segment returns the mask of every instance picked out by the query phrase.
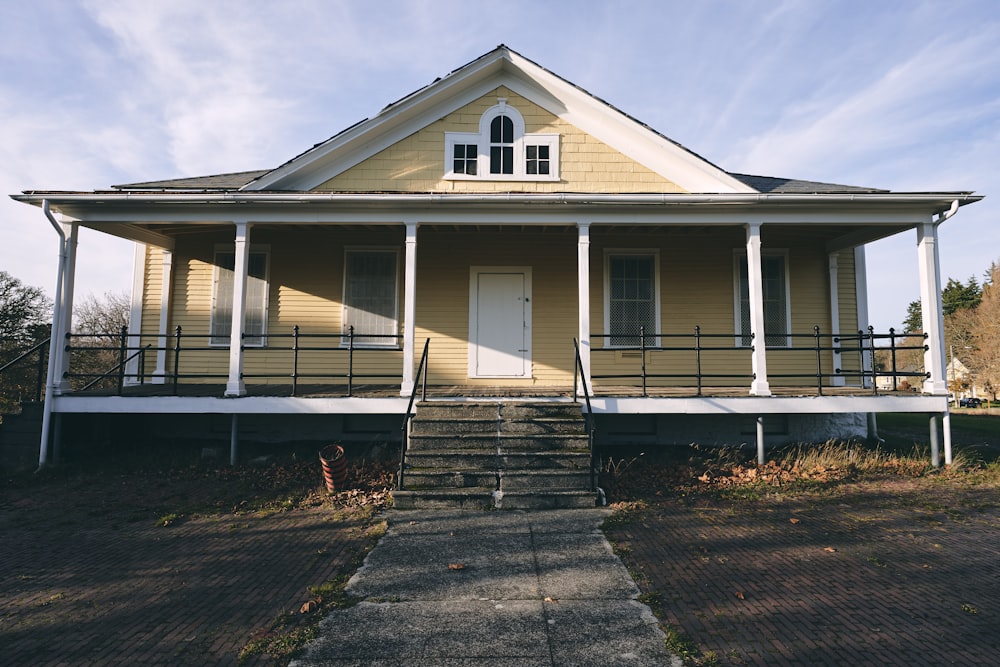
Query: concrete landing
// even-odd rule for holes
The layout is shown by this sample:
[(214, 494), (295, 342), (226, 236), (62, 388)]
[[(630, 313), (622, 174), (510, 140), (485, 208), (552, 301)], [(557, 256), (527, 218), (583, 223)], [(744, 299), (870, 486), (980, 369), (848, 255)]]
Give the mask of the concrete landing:
[(647, 667), (682, 664), (665, 650), (664, 637), (648, 607), (636, 600), (638, 589), (598, 528), (610, 511), (599, 508), (529, 512), (513, 511), (497, 512), (442, 510), (388, 512), (389, 530), (348, 584), (348, 592), (365, 599), (353, 608), (335, 611), (321, 622), (320, 635), (292, 665), (297, 667), (395, 665), (457, 667), (461, 666), (512, 667), (629, 665)]

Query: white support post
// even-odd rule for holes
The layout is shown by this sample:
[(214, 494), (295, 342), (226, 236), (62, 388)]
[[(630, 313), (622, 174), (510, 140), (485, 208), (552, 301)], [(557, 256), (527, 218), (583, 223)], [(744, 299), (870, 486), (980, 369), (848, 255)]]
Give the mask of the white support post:
[(765, 442), (764, 419), (763, 415), (756, 418), (756, 435), (757, 457), (758, 465), (765, 465)]
[[(828, 256), (828, 264), (830, 288), (830, 305), (831, 345), (834, 349), (832, 354), (834, 368), (830, 371), (835, 373), (842, 368), (842, 358), (839, 343), (837, 339), (841, 333), (839, 295), (839, 262), (838, 253), (832, 251)], [(837, 375), (831, 379), (831, 386), (845, 386), (845, 376)]]
[[(141, 334), (142, 324), (142, 310), (144, 287), (146, 245), (135, 241), (133, 259), (133, 280), (130, 298), (130, 309), (128, 323), (128, 331), (129, 335), (128, 348), (137, 347), (142, 347), (142, 338), (135, 335)], [(125, 385), (134, 385), (138, 384), (140, 356), (134, 356), (126, 363), (125, 380)], [(127, 355), (131, 356), (135, 352), (129, 348)]]
[(950, 410), (943, 413), (942, 420), (942, 427), (944, 439), (943, 441), (944, 449), (944, 460), (946, 465), (951, 465), (953, 462), (951, 428)]
[(168, 324), (170, 297), (172, 285), (173, 252), (166, 249), (161, 249), (161, 283), (159, 313), (156, 365), (152, 382), (156, 384), (165, 384), (167, 376), (166, 364), (168, 341)]
[(751, 332), (753, 336), (751, 361), (754, 376), (749, 393), (755, 396), (770, 396), (766, 359), (766, 343), (764, 327), (764, 312), (761, 251), (761, 222), (747, 223), (747, 250), (749, 301)]
[(589, 388), (591, 380), (591, 343), (590, 332), (591, 328), (590, 315), (590, 222), (578, 223), (578, 335), (580, 355), (582, 370), (582, 380)]
[(400, 394), (408, 397), (413, 391), (415, 382), (415, 317), (417, 242), (417, 232), (418, 224), (414, 221), (405, 221), (404, 271), (403, 358), (402, 381)]
[(931, 463), (934, 468), (940, 467), (940, 459), (939, 436), (937, 423), (938, 417), (937, 413), (934, 413), (929, 416), (929, 434), (931, 454)]
[[(857, 304), (857, 322), (859, 330), (866, 331), (869, 324), (868, 299), (866, 258), (864, 246), (855, 247), (855, 284)], [(871, 375), (873, 360), (870, 355), (862, 353), (861, 358), (863, 377), (861, 384), (865, 388), (871, 388)]]
[(243, 220), (236, 223), (233, 281), (233, 290), (229, 366), (229, 375), (225, 393), (225, 397), (237, 397), (246, 395), (245, 385), (242, 378), (243, 364), (242, 334), (245, 320), (246, 290), (249, 261), (249, 224)]
[(231, 416), (231, 431), (230, 454), (230, 466), (236, 466), (238, 458), (239, 442), (238, 436), (239, 426), (239, 418), (238, 414), (234, 413)]
[(937, 243), (937, 225), (931, 222), (920, 224), (917, 229), (918, 237), (918, 257), (923, 331), (928, 335), (926, 343), (927, 348), (924, 354), (924, 369), (930, 374), (923, 384), (923, 393), (935, 395), (947, 395), (945, 352), (943, 329), (943, 314), (941, 298), (940, 264)]
[(72, 331), (76, 263), (79, 225), (75, 223), (65, 224), (62, 224), (67, 237), (66, 246), (66, 269), (63, 279), (62, 308), (63, 315), (60, 320), (58, 355), (59, 362), (55, 393), (59, 395), (71, 389), (70, 380), (65, 376), (70, 370), (70, 355), (65, 352), (65, 346), (67, 342), (66, 335)]

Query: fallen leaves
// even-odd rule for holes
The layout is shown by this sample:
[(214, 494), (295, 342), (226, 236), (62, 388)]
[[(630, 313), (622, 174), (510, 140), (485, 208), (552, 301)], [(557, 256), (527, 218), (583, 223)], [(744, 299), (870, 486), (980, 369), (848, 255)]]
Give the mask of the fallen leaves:
[(824, 548), (824, 551), (831, 553), (833, 553), (837, 552), (837, 549), (832, 547), (828, 547), (830, 546)]
[(797, 518), (793, 517), (789, 519), (789, 523), (796, 525), (802, 522), (801, 521), (801, 520)]
[(455, 571), (463, 570), (467, 567), (462, 563), (450, 563), (447, 569)]
[(309, 600), (300, 607), (300, 614), (306, 614), (311, 613), (317, 609), (319, 605), (316, 600)]

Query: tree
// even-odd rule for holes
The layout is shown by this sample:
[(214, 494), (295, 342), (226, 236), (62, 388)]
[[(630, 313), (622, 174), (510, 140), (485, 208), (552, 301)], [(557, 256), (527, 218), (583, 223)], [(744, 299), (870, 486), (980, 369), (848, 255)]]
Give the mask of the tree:
[(983, 285), (980, 304), (974, 309), (969, 325), (971, 349), (968, 359), (968, 364), (975, 377), (976, 383), (990, 392), (995, 401), (1000, 390), (1000, 264), (993, 262), (989, 270), (987, 282)]
[[(38, 343), (48, 338), (50, 330), (51, 303), (40, 288), (25, 285), (18, 279), (0, 270), (0, 367), (15, 359)], [(0, 413), (17, 409), (22, 400), (33, 399), (38, 373), (38, 362), (44, 362), (44, 358), (33, 357), (8, 369), (0, 378)]]
[[(121, 329), (129, 323), (130, 299), (125, 292), (106, 292), (101, 299), (89, 293), (74, 309), (72, 347), (77, 348), (71, 352), (70, 365), (70, 372), (81, 377), (73, 378), (73, 385), (78, 388), (83, 386), (95, 378), (115, 368), (120, 362)], [(117, 373), (112, 373), (106, 381), (111, 382), (117, 378)]]
[(922, 312), (921, 303), (918, 299), (908, 304), (906, 317), (903, 322), (902, 329), (904, 333), (914, 333), (921, 332), (923, 328), (922, 319)]
[[(942, 290), (942, 311), (945, 318), (960, 311), (972, 309), (979, 305), (982, 297), (982, 290), (975, 277), (971, 276), (965, 284), (952, 278), (948, 278), (946, 285)], [(903, 322), (903, 332), (908, 333), (917, 333), (923, 330), (921, 301), (915, 300), (908, 304), (906, 316)]]
[(40, 288), (25, 285), (19, 280), (4, 271), (0, 271), (0, 349), (7, 350), (29, 347), (47, 336), (46, 327), (51, 319), (51, 303)]

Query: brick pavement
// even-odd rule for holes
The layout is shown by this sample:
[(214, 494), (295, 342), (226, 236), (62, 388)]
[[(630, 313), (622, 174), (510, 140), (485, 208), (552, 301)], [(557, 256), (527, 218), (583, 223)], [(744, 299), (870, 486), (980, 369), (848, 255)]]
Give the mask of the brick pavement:
[(902, 481), (848, 487), (842, 495), (785, 500), (725, 501), (683, 498), (659, 500), (629, 520), (607, 531), (645, 592), (659, 595), (662, 606), (661, 619), (700, 647), (702, 660), (713, 657), (722, 665), (1000, 665), (1000, 511), (996, 489), (969, 490), (962, 507), (950, 507), (926, 485)]
[[(236, 665), (239, 651), (255, 634), (260, 633), (281, 613), (297, 611), (308, 598), (307, 587), (331, 579), (358, 557), (370, 541), (361, 512), (315, 507), (276, 513), (232, 514), (182, 520), (168, 526), (160, 526), (148, 513), (129, 509), (127, 500), (109, 509), (107, 502), (53, 511), (52, 504), (28, 495), (10, 494), (0, 508), (0, 661), (5, 665)], [(257, 657), (244, 664), (266, 664), (267, 657)]]

